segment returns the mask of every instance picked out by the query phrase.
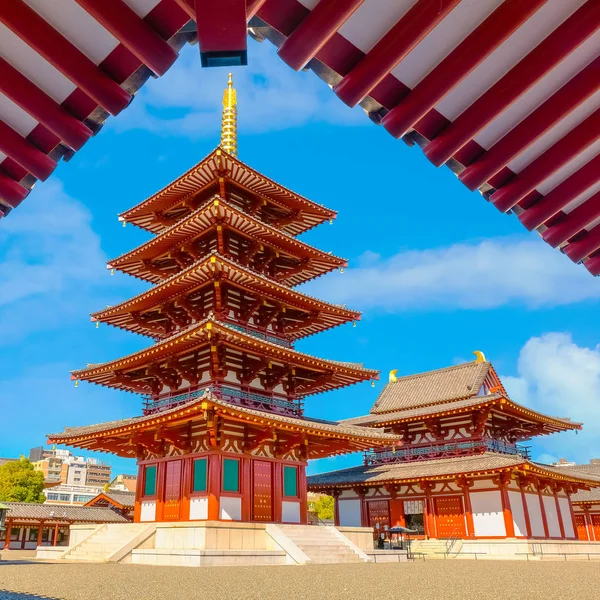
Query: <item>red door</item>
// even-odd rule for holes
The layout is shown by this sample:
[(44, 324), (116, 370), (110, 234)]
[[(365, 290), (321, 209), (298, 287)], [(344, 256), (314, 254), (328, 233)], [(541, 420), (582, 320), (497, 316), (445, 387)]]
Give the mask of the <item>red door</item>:
[(265, 461), (255, 461), (253, 463), (253, 521), (268, 522), (273, 521), (272, 492), (272, 463)]
[(584, 515), (575, 515), (576, 534), (578, 539), (584, 541), (588, 541), (588, 534)]
[(182, 466), (182, 460), (174, 460), (166, 463), (166, 470), (163, 517), (165, 521), (180, 521), (181, 486)]
[(367, 505), (368, 507), (369, 526), (374, 528), (374, 535), (377, 539), (380, 535), (386, 531), (386, 525), (389, 529), (390, 521), (389, 500), (379, 500), (377, 501), (368, 501)]
[(465, 519), (462, 507), (462, 498), (459, 496), (448, 496), (446, 497), (438, 497), (434, 498), (437, 520), (437, 534), (439, 538), (466, 538)]

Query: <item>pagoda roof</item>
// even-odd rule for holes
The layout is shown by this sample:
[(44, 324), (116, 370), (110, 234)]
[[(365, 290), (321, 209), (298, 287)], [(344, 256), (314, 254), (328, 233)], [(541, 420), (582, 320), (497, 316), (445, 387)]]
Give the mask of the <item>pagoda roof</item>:
[(395, 424), (423, 421), (425, 418), (444, 417), (464, 413), (469, 413), (482, 408), (494, 408), (506, 415), (511, 414), (519, 418), (530, 419), (543, 425), (543, 433), (548, 434), (568, 430), (578, 430), (582, 429), (582, 423), (575, 422), (568, 418), (554, 417), (532, 410), (513, 401), (505, 395), (498, 393), (493, 393), (485, 395), (479, 395), (468, 398), (443, 403), (424, 406), (419, 406), (382, 414), (371, 414), (339, 421), (345, 423), (366, 426), (387, 426)]
[(556, 469), (530, 461), (520, 455), (511, 455), (489, 452), (461, 457), (399, 463), (390, 463), (375, 465), (365, 465), (309, 476), (307, 480), (309, 489), (315, 491), (330, 488), (349, 488), (359, 485), (388, 484), (438, 480), (449, 480), (461, 476), (469, 477), (506, 471), (516, 471), (526, 474), (541, 476), (585, 486), (594, 485), (594, 480), (580, 474), (563, 473)]
[(154, 283), (163, 281), (159, 275), (144, 270), (143, 260), (159, 256), (192, 238), (219, 222), (226, 223), (232, 228), (250, 238), (259, 240), (279, 251), (292, 256), (309, 259), (311, 264), (301, 271), (290, 276), (289, 285), (296, 285), (340, 267), (348, 266), (346, 260), (327, 253), (305, 243), (255, 218), (216, 195), (184, 218), (144, 244), (110, 261), (107, 268), (115, 268)]
[(300, 211), (294, 223), (290, 223), (281, 228), (296, 235), (336, 216), (336, 212), (305, 198), (278, 184), (250, 167), (221, 148), (217, 148), (192, 168), (161, 190), (134, 207), (120, 214), (120, 219), (132, 223), (141, 228), (157, 233), (161, 232), (167, 227), (155, 219), (155, 213), (172, 207), (188, 198), (220, 177), (225, 176), (242, 186), (252, 191), (261, 197), (281, 206)]
[(290, 288), (264, 275), (259, 274), (213, 251), (189, 267), (165, 280), (156, 286), (124, 302), (92, 314), (92, 321), (100, 321), (153, 337), (157, 336), (144, 327), (143, 323), (133, 322), (130, 315), (135, 311), (147, 311), (193, 290), (212, 280), (216, 274), (243, 288), (251, 290), (300, 309), (316, 310), (322, 313), (319, 319), (309, 324), (304, 328), (289, 336), (293, 340), (351, 321), (359, 320), (361, 313), (349, 310), (341, 306), (328, 303)]
[(430, 406), (434, 404), (467, 398), (477, 395), (481, 389), (491, 367), (490, 362), (478, 362), (474, 361), (468, 363), (397, 378), (395, 382), (386, 384), (370, 411), (373, 415), (423, 406)]
[(364, 368), (361, 364), (335, 361), (317, 358), (312, 356), (245, 333), (224, 322), (210, 316), (204, 320), (197, 322), (169, 337), (147, 348), (113, 361), (91, 365), (84, 369), (71, 372), (71, 379), (79, 379), (120, 389), (127, 389), (126, 385), (119, 381), (118, 371), (126, 371), (142, 367), (150, 362), (160, 361), (173, 354), (188, 353), (201, 344), (211, 343), (211, 337), (218, 333), (230, 346), (246, 351), (260, 352), (272, 358), (273, 361), (283, 361), (297, 366), (332, 374), (332, 382), (324, 382), (310, 393), (316, 393), (352, 384), (360, 381), (378, 379), (378, 371)]
[[(343, 453), (380, 446), (391, 445), (400, 441), (400, 436), (387, 433), (379, 429), (369, 429), (322, 420), (303, 417), (293, 417), (234, 405), (217, 397), (207, 390), (201, 398), (197, 398), (173, 408), (153, 414), (86, 426), (65, 428), (63, 432), (48, 435), (49, 443), (57, 443), (85, 448), (100, 438), (109, 438), (113, 441), (120, 437), (129, 439), (134, 433), (173, 426), (179, 423), (204, 419), (204, 412), (212, 407), (216, 413), (230, 420), (252, 424), (260, 423), (262, 429), (274, 428), (291, 434), (301, 433), (318, 438), (348, 440), (354, 447), (333, 453)], [(135, 455), (135, 449), (123, 450), (122, 455)]]

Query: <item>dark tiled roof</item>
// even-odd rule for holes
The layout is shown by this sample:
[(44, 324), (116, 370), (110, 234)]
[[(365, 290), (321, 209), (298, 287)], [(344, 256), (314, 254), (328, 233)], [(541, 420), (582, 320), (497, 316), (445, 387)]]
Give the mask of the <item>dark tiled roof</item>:
[(364, 438), (392, 443), (400, 440), (401, 436), (385, 433), (381, 429), (342, 424), (314, 419), (291, 417), (235, 405), (220, 399), (207, 392), (201, 397), (167, 410), (158, 413), (88, 426), (67, 428), (61, 433), (49, 434), (48, 438), (52, 440), (70, 439), (91, 434), (100, 433), (126, 426), (139, 425), (159, 419), (195, 406), (207, 401), (217, 406), (233, 410), (237, 413), (264, 418), (280, 423), (293, 425), (318, 431), (341, 434), (350, 437)]
[(135, 492), (114, 491), (110, 490), (103, 494), (124, 507), (129, 508), (133, 507), (135, 503)]
[(13, 502), (4, 503), (9, 507), (7, 518), (29, 520), (69, 521), (76, 523), (115, 523), (128, 522), (127, 519), (110, 508), (44, 504)]
[(382, 413), (462, 399), (477, 395), (491, 366), (489, 362), (471, 362), (455, 366), (398, 378), (396, 382), (386, 384), (377, 400), (371, 409), (371, 413)]
[(357, 425), (368, 426), (380, 423), (394, 421), (399, 421), (405, 419), (439, 413), (439, 412), (459, 410), (463, 408), (468, 408), (479, 404), (491, 402), (498, 400), (502, 397), (500, 394), (491, 394), (484, 396), (478, 396), (471, 398), (429, 406), (415, 408), (411, 408), (382, 414), (372, 414), (343, 420), (339, 423), (346, 425)]
[(579, 481), (583, 484), (592, 484), (597, 480), (600, 485), (600, 478), (576, 471), (567, 472), (566, 470), (532, 462), (519, 455), (510, 455), (491, 452), (487, 452), (482, 454), (452, 458), (445, 458), (427, 461), (416, 461), (408, 463), (390, 463), (378, 465), (363, 465), (347, 469), (307, 477), (309, 488), (317, 489), (324, 486), (346, 486), (376, 483), (381, 484), (405, 480), (426, 479), (437, 477), (465, 475), (471, 473), (506, 469), (520, 467), (529, 471), (559, 479), (566, 477), (575, 482)]
[(309, 488), (315, 486), (354, 484), (384, 483), (394, 481), (450, 475), (457, 475), (474, 472), (508, 468), (521, 465), (527, 462), (524, 457), (490, 453), (485, 453), (480, 455), (452, 458), (447, 458), (428, 461), (418, 461), (407, 463), (396, 463), (380, 465), (365, 465), (311, 476), (307, 478)]
[(562, 466), (560, 465), (555, 466), (557, 471), (564, 471), (573, 476), (579, 476), (591, 479), (597, 479), (598, 487), (592, 487), (589, 491), (583, 490), (578, 492), (571, 496), (572, 502), (596, 502), (600, 503), (600, 461), (586, 464)]

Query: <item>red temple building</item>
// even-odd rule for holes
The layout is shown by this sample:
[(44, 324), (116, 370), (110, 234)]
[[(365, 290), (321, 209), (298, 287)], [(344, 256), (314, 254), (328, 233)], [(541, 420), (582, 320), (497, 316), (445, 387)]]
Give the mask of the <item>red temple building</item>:
[(600, 485), (600, 474), (533, 463), (521, 443), (537, 436), (563, 431), (581, 429), (581, 425), (568, 419), (551, 417), (527, 408), (512, 401), (492, 366), (479, 351), (477, 361), (406, 377), (396, 377), (396, 371), (390, 372), (390, 379), (367, 416), (340, 421), (341, 425), (381, 428), (402, 437), (403, 446), (366, 452), (363, 466), (308, 477), (308, 490), (334, 495), (335, 499), (335, 518), (337, 526), (371, 526), (379, 537), (391, 526), (403, 526), (417, 531), (419, 536), (432, 538), (495, 539), (509, 538), (576, 539), (581, 520), (573, 510), (573, 500), (584, 496), (591, 487)]
[(137, 521), (237, 520), (241, 521), (305, 523), (307, 518), (305, 468), (308, 460), (394, 444), (400, 437), (379, 429), (312, 419), (302, 415), (305, 396), (379, 378), (378, 373), (359, 364), (332, 361), (304, 354), (293, 347), (296, 340), (361, 318), (358, 313), (297, 292), (293, 287), (346, 265), (346, 261), (300, 241), (297, 235), (335, 217), (335, 213), (276, 184), (236, 159), (236, 96), (230, 80), (225, 92), (221, 146), (185, 174), (154, 195), (121, 215), (121, 220), (155, 234), (151, 240), (110, 262), (108, 266), (153, 284), (150, 289), (127, 301), (94, 314), (91, 319), (147, 336), (153, 343), (147, 348), (122, 358), (74, 372), (71, 378), (143, 395), (143, 414), (125, 420), (74, 428), (48, 436), (51, 442), (138, 459), (139, 470), (133, 520)]

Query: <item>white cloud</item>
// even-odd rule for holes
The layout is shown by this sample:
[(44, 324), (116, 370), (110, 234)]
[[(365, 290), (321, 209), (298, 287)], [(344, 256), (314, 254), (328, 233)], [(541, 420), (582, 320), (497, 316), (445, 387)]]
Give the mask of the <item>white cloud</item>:
[[(296, 73), (277, 56), (275, 47), (268, 42), (258, 43), (248, 39), (249, 63), (247, 67), (230, 69), (234, 75), (234, 83), (238, 93), (238, 128), (243, 134), (293, 128), (312, 122), (324, 122), (366, 126), (370, 123), (360, 108), (351, 109), (342, 103), (320, 79), (310, 72)], [(227, 69), (201, 68), (197, 46), (183, 48), (178, 60), (168, 72), (158, 80), (148, 82), (138, 93), (134, 101), (124, 114), (108, 123), (118, 131), (143, 128), (157, 134), (183, 136), (194, 138), (217, 135), (220, 128), (222, 93), (227, 81)]]
[(337, 303), (346, 303), (366, 309), (371, 308), (394, 312), (414, 310), (491, 309), (510, 304), (518, 304), (533, 308), (562, 305), (600, 298), (600, 284), (582, 268), (575, 265), (564, 256), (538, 240), (517, 238), (500, 238), (471, 243), (462, 243), (440, 248), (403, 251), (389, 258), (383, 258), (372, 252), (367, 252), (359, 259), (356, 267), (347, 269), (344, 274), (335, 274), (313, 281), (304, 288), (309, 293)]
[(533, 409), (558, 417), (568, 417), (575, 421), (583, 422), (583, 430), (577, 435), (570, 433), (557, 434), (539, 439), (538, 447), (542, 446), (544, 453), (538, 459), (551, 462), (557, 456), (586, 463), (591, 458), (600, 456), (600, 344), (594, 348), (581, 347), (574, 343), (570, 335), (565, 333), (548, 333), (538, 337), (530, 338), (519, 354), (517, 377), (501, 377), (511, 398)]
[(73, 318), (85, 318), (92, 306), (92, 300), (101, 285), (107, 285), (105, 259), (98, 236), (92, 229), (90, 212), (83, 204), (66, 194), (60, 182), (53, 179), (34, 189), (27, 201), (12, 215), (3, 221), (0, 231), (0, 344), (12, 343), (24, 338), (30, 333), (59, 327)]

